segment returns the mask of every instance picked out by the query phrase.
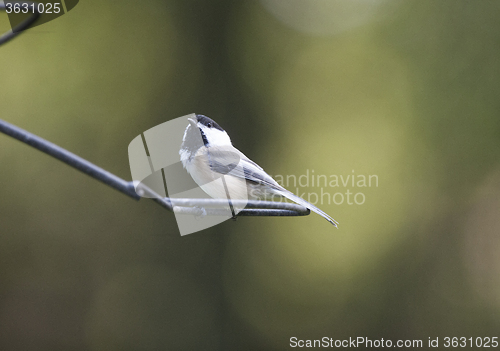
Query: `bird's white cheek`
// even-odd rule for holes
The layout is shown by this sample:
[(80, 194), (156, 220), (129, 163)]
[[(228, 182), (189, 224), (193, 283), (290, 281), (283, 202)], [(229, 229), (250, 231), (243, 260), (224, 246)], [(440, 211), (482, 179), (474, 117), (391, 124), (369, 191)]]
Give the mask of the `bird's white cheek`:
[(208, 141), (210, 145), (215, 146), (223, 146), (232, 145), (229, 137), (228, 134), (217, 129), (211, 128), (206, 128), (205, 127), (204, 132)]

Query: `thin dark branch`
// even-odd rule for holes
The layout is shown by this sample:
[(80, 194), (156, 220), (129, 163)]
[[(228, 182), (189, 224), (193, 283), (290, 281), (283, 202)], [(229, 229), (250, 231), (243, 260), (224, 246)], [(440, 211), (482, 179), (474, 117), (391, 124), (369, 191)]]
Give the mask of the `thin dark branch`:
[[(164, 208), (179, 214), (188, 214), (200, 216), (207, 215), (227, 215), (227, 210), (224, 209), (228, 204), (227, 200), (219, 199), (187, 199), (165, 198), (156, 193), (151, 189), (141, 184), (136, 192), (133, 181), (127, 181), (64, 149), (44, 139), (25, 130), (0, 119), (0, 132), (10, 136), (47, 154), (123, 193), (137, 200), (144, 196), (150, 197)], [(237, 208), (246, 208), (237, 214), (239, 216), (301, 216), (310, 214), (309, 209), (299, 205), (285, 202), (232, 200), (231, 204)]]
[(136, 192), (132, 182), (128, 182), (103, 169), (84, 159), (46, 140), (27, 131), (2, 120), (0, 120), (0, 131), (49, 155), (112, 187), (137, 200), (141, 198)]

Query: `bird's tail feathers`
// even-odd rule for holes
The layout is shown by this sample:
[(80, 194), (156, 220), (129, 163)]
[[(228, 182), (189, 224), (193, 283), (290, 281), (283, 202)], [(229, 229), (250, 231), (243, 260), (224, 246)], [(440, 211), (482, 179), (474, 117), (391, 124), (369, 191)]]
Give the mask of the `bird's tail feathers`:
[(283, 196), (297, 203), (298, 204), (303, 206), (318, 214), (323, 217), (329, 222), (337, 228), (339, 223), (327, 214), (318, 208), (307, 201), (287, 190), (280, 190), (279, 193)]

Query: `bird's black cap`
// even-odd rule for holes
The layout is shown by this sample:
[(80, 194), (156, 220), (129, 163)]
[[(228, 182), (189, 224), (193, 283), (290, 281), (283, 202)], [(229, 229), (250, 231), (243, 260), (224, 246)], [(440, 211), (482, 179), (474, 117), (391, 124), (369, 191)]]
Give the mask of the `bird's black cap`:
[(221, 131), (224, 131), (215, 121), (208, 117), (200, 114), (196, 114), (197, 120), (200, 123), (208, 127), (209, 128), (215, 128)]

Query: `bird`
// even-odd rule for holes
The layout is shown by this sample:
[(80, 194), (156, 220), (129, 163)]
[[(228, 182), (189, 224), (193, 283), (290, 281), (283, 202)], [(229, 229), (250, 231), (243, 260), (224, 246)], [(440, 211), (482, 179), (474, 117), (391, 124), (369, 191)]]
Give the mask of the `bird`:
[[(286, 189), (278, 183), (258, 165), (233, 146), (228, 133), (217, 123), (212, 119), (202, 114), (193, 114), (187, 118), (189, 123), (185, 130), (179, 152), (181, 162), (184, 168), (203, 191), (213, 198), (218, 199), (245, 199), (259, 200), (278, 197), (284, 197), (311, 210), (324, 218), (337, 228), (339, 223), (317, 207)], [(224, 181), (215, 181), (220, 179)]]

